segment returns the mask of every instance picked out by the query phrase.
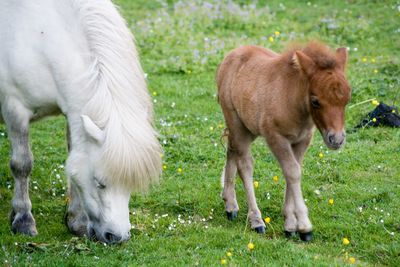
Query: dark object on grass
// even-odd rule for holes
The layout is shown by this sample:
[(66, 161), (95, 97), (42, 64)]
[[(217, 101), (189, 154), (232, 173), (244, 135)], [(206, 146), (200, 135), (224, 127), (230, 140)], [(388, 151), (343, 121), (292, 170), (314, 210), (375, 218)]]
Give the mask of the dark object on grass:
[(394, 106), (393, 107), (385, 104), (382, 101), (373, 111), (369, 112), (365, 118), (355, 127), (358, 128), (367, 127), (374, 126), (372, 127), (383, 126), (396, 127), (400, 127), (400, 118), (398, 108)]

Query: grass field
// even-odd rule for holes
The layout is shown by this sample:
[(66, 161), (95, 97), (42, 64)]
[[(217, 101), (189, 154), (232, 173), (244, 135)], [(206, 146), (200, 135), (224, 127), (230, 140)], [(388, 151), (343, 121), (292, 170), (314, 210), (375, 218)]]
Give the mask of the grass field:
[[(303, 191), (314, 227), (314, 241), (306, 244), (296, 240), (287, 240), (283, 233), (283, 218), (281, 214), (284, 190), (284, 180), (278, 164), (260, 139), (252, 147), (255, 164), (254, 179), (259, 182), (256, 194), (263, 216), (271, 219), (265, 235), (254, 234), (246, 223), (246, 208), (245, 194), (241, 182), (237, 179), (238, 200), (241, 210), (236, 221), (231, 222), (226, 219), (219, 180), (224, 162), (225, 150), (219, 139), (225, 124), (216, 100), (215, 71), (218, 64), (230, 49), (243, 44), (257, 44), (280, 51), (289, 43), (317, 38), (335, 47), (346, 46), (349, 50), (348, 78), (353, 90), (351, 102), (347, 110), (347, 130), (353, 129), (364, 115), (374, 108), (369, 99), (376, 99), (391, 105), (400, 106), (400, 1), (260, 1), (255, 3), (246, 0), (234, 1), (199, 0), (177, 1), (116, 0), (136, 37), (143, 67), (148, 76), (148, 87), (154, 101), (157, 128), (164, 151), (164, 169), (161, 184), (151, 190), (150, 194), (133, 196), (130, 203), (132, 230), (132, 240), (120, 245), (108, 246), (72, 236), (64, 225), (63, 217), (66, 203), (66, 178), (63, 168), (66, 157), (65, 120), (61, 117), (51, 118), (31, 125), (31, 141), (35, 162), (30, 182), (30, 193), (39, 234), (34, 238), (11, 234), (8, 216), (14, 185), (8, 165), (10, 148), (4, 125), (0, 125), (0, 266), (217, 266), (223, 264), (231, 266), (339, 266), (355, 264), (361, 266), (400, 266), (400, 130), (387, 128), (367, 128), (348, 132), (346, 148), (337, 152), (327, 151), (318, 132), (306, 155), (303, 170)], [(252, 251), (246, 247), (250, 241), (256, 246)], [(342, 238), (346, 238), (351, 242), (345, 246)]]

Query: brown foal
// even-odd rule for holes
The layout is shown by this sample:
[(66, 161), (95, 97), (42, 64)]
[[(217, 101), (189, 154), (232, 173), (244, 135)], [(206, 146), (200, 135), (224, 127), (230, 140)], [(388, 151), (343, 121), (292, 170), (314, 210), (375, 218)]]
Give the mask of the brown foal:
[(345, 107), (350, 98), (351, 90), (345, 76), (345, 67), (347, 59), (347, 48), (339, 48), (334, 52), (322, 43), (310, 42), (306, 47), (289, 50), (282, 55), (258, 46), (242, 46), (230, 52), (222, 62), (217, 72), (218, 98), (226, 121), (228, 136), (227, 158), (222, 176), (223, 184), (223, 196), (228, 219), (234, 219), (239, 209), (235, 191), (234, 180), (237, 170), (247, 192), (248, 216), (252, 228), (261, 233), (265, 233), (265, 225), (256, 202), (253, 186), (253, 161), (250, 151), (250, 145), (257, 136), (263, 136), (272, 152), (278, 160), (286, 180), (286, 190), (283, 212), (285, 219), (284, 229), (287, 235), (291, 236), (298, 232), (302, 240), (309, 242), (312, 238), (312, 227), (301, 191), (301, 167), (305, 151), (309, 145), (316, 125), (329, 149), (338, 149), (345, 143), (345, 132), (344, 127)]

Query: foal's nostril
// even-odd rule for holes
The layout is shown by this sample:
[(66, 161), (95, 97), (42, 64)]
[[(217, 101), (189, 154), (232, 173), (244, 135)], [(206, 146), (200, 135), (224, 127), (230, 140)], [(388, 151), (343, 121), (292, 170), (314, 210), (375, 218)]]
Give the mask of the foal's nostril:
[(333, 134), (329, 134), (328, 136), (328, 140), (330, 144), (334, 144), (335, 142), (335, 136)]
[(116, 235), (110, 232), (105, 232), (104, 234), (104, 238), (107, 243), (112, 243), (121, 241), (122, 237), (118, 235)]

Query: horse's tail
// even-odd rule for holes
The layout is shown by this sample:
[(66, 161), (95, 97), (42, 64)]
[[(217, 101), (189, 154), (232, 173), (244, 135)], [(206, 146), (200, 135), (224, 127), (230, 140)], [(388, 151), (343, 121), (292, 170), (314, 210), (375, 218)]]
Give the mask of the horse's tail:
[(84, 113), (90, 117), (99, 127), (105, 131), (105, 140), (103, 145), (102, 158), (108, 178), (125, 185), (135, 191), (142, 191), (148, 188), (151, 183), (157, 182), (161, 171), (161, 147), (158, 141), (157, 136), (152, 124), (153, 119), (152, 102), (148, 92), (143, 72), (135, 46), (134, 39), (125, 22), (111, 1), (107, 0), (91, 1), (83, 1), (75, 0), (76, 6), (93, 61), (93, 67), (90, 74), (89, 90), (93, 90), (93, 96), (83, 109)]

